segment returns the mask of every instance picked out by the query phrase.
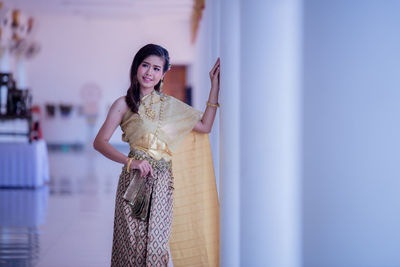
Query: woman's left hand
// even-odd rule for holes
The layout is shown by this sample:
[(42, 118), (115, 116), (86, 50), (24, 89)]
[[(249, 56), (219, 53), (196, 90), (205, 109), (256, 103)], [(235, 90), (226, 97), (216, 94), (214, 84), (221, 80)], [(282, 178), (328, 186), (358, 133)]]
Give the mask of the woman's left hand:
[(209, 72), (211, 83), (212, 88), (217, 89), (219, 90), (220, 84), (219, 80), (220, 76), (220, 58), (218, 58), (214, 66), (210, 72)]
[(209, 73), (210, 78), (211, 82), (211, 88), (208, 99), (206, 109), (201, 120), (198, 121), (194, 128), (195, 131), (203, 133), (210, 133), (212, 128), (213, 123), (215, 118), (217, 107), (219, 106), (218, 102), (218, 98), (220, 86), (220, 58), (218, 58), (215, 63), (215, 64)]

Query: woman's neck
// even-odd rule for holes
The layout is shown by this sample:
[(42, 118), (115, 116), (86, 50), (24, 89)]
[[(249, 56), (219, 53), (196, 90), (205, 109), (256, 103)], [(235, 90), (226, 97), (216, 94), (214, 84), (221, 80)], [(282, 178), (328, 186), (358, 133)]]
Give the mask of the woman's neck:
[(147, 95), (152, 93), (154, 90), (154, 88), (148, 88), (144, 89), (140, 89), (140, 98), (142, 98)]

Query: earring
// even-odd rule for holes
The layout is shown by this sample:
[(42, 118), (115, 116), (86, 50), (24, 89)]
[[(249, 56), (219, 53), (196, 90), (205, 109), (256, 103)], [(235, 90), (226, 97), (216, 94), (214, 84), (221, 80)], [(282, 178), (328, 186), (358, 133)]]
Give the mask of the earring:
[(164, 81), (164, 79), (161, 79), (160, 84), (160, 89), (159, 87), (160, 91), (161, 93), (162, 91)]

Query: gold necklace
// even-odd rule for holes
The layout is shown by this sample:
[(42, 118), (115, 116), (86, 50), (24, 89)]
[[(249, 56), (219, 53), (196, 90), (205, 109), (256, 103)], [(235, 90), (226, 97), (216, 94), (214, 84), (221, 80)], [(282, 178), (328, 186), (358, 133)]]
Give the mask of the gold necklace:
[(159, 113), (159, 118), (156, 130), (155, 130), (151, 143), (150, 147), (152, 147), (157, 139), (158, 137), (159, 131), (161, 127), (162, 123), (163, 116), (164, 112), (164, 103), (166, 100), (165, 96), (162, 94), (160, 94), (160, 101), (161, 101)]
[(146, 116), (152, 120), (156, 119), (155, 118), (155, 113), (152, 106), (153, 106), (153, 97), (154, 95), (152, 91), (150, 99), (150, 104), (147, 108), (144, 102), (143, 104), (145, 109), (145, 112)]

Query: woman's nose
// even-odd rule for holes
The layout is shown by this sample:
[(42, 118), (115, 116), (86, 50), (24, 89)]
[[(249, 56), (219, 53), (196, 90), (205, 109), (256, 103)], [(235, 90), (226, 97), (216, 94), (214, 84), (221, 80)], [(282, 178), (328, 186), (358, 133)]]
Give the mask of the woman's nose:
[(146, 71), (146, 74), (151, 75), (152, 74), (152, 70), (150, 66)]

